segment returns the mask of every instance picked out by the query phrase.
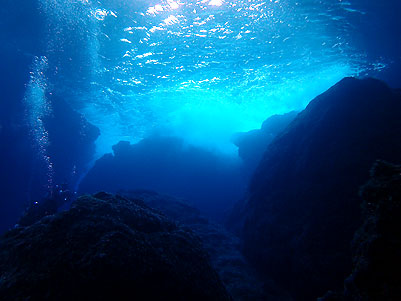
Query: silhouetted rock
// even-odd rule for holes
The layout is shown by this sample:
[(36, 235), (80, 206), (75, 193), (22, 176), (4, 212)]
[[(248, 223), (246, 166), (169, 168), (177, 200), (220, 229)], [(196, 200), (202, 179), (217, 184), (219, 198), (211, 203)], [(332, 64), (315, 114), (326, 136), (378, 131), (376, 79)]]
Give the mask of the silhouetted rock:
[(69, 211), (46, 217), (29, 227), (17, 228), (6, 233), (0, 240), (0, 300), (175, 300), (231, 300), (216, 273), (211, 267), (198, 239), (190, 232), (178, 226), (158, 212), (149, 208), (141, 201), (136, 201), (103, 193), (99, 193), (92, 196), (84, 196), (75, 201)]
[(374, 166), (371, 174), (372, 178), (361, 190), (363, 214), (363, 224), (356, 233), (353, 243), (353, 269), (351, 275), (346, 279), (344, 292), (340, 293), (329, 292), (321, 301), (342, 300), (347, 301), (360, 300), (369, 301), (378, 300), (385, 301), (401, 299), (401, 259), (400, 255), (401, 245), (401, 166), (392, 165), (379, 160)]
[(360, 201), (358, 197), (358, 189), (368, 178), (368, 170), (376, 159), (382, 159), (394, 162), (401, 162), (401, 94), (387, 87), (384, 83), (373, 79), (359, 80), (352, 78), (346, 78), (312, 101), (295, 119), (269, 146), (252, 180), (246, 202), (238, 206), (241, 211), (234, 214), (242, 217), (237, 227), (242, 228), (243, 247), (246, 255), (262, 273), (275, 280), (298, 300), (311, 300), (322, 295), (328, 290), (342, 287), (343, 280), (351, 270), (351, 254), (350, 245), (355, 231), (360, 224)]
[(181, 139), (174, 137), (152, 136), (132, 145), (128, 142), (120, 142), (113, 147), (114, 154), (107, 154), (99, 159), (80, 184), (79, 191), (83, 193), (91, 193), (101, 190), (116, 192), (120, 190), (126, 190), (145, 189), (176, 196), (190, 201), (192, 205), (216, 219), (221, 218), (227, 209), (242, 196), (246, 186), (241, 173), (239, 159), (223, 156), (201, 148), (185, 144)]
[(244, 162), (244, 168), (247, 176), (251, 175), (259, 164), (262, 157), (268, 146), (279, 133), (283, 131), (299, 112), (293, 111), (282, 115), (273, 115), (263, 122), (261, 129), (254, 130), (247, 132), (243, 132), (235, 134), (232, 139), (234, 144), (238, 147), (238, 153)]

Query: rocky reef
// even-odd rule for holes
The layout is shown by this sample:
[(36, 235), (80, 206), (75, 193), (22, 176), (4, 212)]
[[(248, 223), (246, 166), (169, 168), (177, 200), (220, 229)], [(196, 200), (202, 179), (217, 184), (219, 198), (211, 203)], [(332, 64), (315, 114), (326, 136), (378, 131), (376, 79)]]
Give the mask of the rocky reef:
[(363, 214), (363, 223), (356, 233), (353, 242), (353, 267), (351, 275), (347, 278), (344, 284), (344, 291), (338, 293), (330, 292), (320, 301), (324, 301), (383, 300), (399, 300), (401, 296), (401, 260), (400, 256), (401, 244), (401, 166), (396, 166), (379, 160), (374, 166), (371, 172), (371, 179), (361, 190)]
[[(385, 162), (401, 162), (401, 93), (378, 80), (346, 78), (311, 102), (303, 112), (271, 117), (260, 130), (238, 134), (234, 139), (249, 174), (258, 163), (244, 200), (236, 205), (227, 224), (239, 237), (225, 230), (223, 226), (203, 215), (199, 205), (203, 202), (203, 210), (221, 217), (242, 192), (245, 179), (238, 164), (225, 161), (214, 153), (186, 145), (178, 138), (154, 136), (133, 145), (123, 141), (113, 147), (114, 154), (104, 155), (82, 181), (81, 192), (92, 192), (99, 189), (110, 190), (118, 195), (103, 193), (83, 196), (73, 202), (69, 210), (57, 213), (65, 199), (75, 199), (68, 187), (59, 186), (40, 204), (25, 212), (19, 226), (0, 237), (0, 300), (126, 300), (130, 299), (165, 300), (313, 300), (319, 297), (321, 301), (382, 300), (398, 300), (401, 295), (401, 262), (399, 258), (401, 247), (401, 167)], [(47, 150), (52, 155), (56, 181), (70, 176), (72, 169), (81, 172), (94, 152), (93, 143), (99, 133), (61, 99), (49, 95), (54, 110), (43, 122), (49, 130), (50, 145)], [(177, 196), (156, 193), (145, 189), (154, 189)], [(0, 129), (0, 134), (8, 133), (9, 129)], [(66, 146), (63, 136), (69, 138)]]
[(278, 290), (276, 285), (272, 282), (268, 283), (264, 283), (260, 280), (255, 271), (249, 264), (240, 251), (240, 243), (239, 238), (225, 229), (222, 225), (209, 220), (196, 209), (188, 205), (188, 201), (146, 190), (138, 190), (134, 191), (122, 191), (118, 192), (125, 197), (129, 198), (142, 200), (145, 204), (162, 212), (168, 217), (176, 221), (184, 227), (189, 229), (200, 238), (203, 246), (209, 255), (212, 267), (216, 270), (228, 291), (234, 300), (240, 301), (285, 300), (286, 293)]
[(401, 162), (401, 94), (380, 81), (372, 79), (359, 80), (352, 78), (346, 78), (312, 101), (268, 147), (252, 179), (246, 200), (238, 205), (233, 215), (241, 218), (236, 218), (234, 227), (240, 230), (245, 254), (265, 277), (271, 277), (296, 300), (311, 300), (323, 295), (330, 289), (340, 289), (346, 276), (350, 273), (352, 265), (351, 244), (355, 231), (361, 225), (360, 201), (358, 194), (359, 187), (368, 180), (370, 168), (377, 158), (393, 162)]
[(0, 300), (133, 300), (227, 300), (231, 299), (220, 279), (209, 263), (209, 259), (197, 237), (157, 211), (151, 209), (142, 202), (104, 193), (99, 193), (92, 196), (84, 196), (75, 201), (70, 210), (43, 218), (31, 226), (17, 228), (6, 233), (0, 240)]
[(127, 190), (144, 189), (155, 191), (165, 194), (172, 195), (191, 201), (191, 204), (216, 220), (221, 218), (224, 214), (244, 193), (246, 186), (240, 170), (240, 160), (223, 156), (199, 147), (187, 145), (181, 138), (155, 135), (134, 144), (122, 141), (113, 146), (113, 154), (107, 154), (98, 160), (82, 181), (79, 188), (80, 193), (93, 193), (103, 189), (109, 192), (117, 192), (123, 189)]

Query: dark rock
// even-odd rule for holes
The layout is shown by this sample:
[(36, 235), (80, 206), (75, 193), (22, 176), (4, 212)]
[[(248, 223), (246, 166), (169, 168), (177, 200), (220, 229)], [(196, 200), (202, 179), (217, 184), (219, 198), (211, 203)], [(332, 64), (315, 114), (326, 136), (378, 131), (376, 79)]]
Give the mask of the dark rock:
[(244, 252), (257, 268), (268, 277), (272, 277), (297, 300), (311, 300), (322, 295), (328, 290), (342, 287), (343, 280), (350, 271), (352, 266), (350, 245), (355, 231), (360, 224), (360, 201), (358, 197), (358, 189), (368, 178), (368, 170), (377, 158), (395, 162), (401, 162), (401, 94), (375, 79), (358, 80), (353, 78), (346, 78), (311, 102), (296, 118), (269, 146), (251, 182), (246, 203), (237, 207), (243, 210), (234, 214), (243, 218), (237, 222), (242, 230)]
[[(242, 169), (244, 176), (244, 181), (249, 182), (251, 178), (262, 158), (269, 144), (273, 141), (275, 137), (283, 131), (296, 116), (299, 112), (293, 111), (289, 113), (281, 115), (274, 115), (265, 120), (262, 125), (261, 129), (238, 133), (233, 136), (232, 139), (233, 143), (238, 147), (238, 153), (243, 161)], [(243, 214), (245, 203), (243, 200), (234, 204), (230, 213), (224, 222), (229, 229), (235, 234), (239, 235), (242, 226), (242, 222), (244, 218)]]
[(182, 200), (169, 196), (156, 193), (151, 191), (139, 190), (135, 191), (118, 192), (125, 197), (143, 200), (147, 205), (160, 211), (170, 218), (177, 221), (183, 226), (188, 228), (200, 238), (205, 249), (209, 254), (212, 266), (218, 273), (220, 277), (233, 299), (237, 301), (287, 300), (281, 291), (277, 290), (274, 284), (268, 286), (263, 284), (240, 251), (240, 242), (238, 238), (226, 230), (220, 225), (208, 220), (207, 218), (201, 215), (200, 211), (188, 205), (187, 201)]
[(30, 205), (26, 208), (15, 226), (16, 227), (20, 226), (24, 227), (29, 226), (35, 223), (44, 217), (50, 215), (52, 215), (60, 211), (67, 209), (72, 202), (76, 197), (76, 193), (69, 190), (67, 185), (55, 185), (51, 191), (48, 196), (39, 201), (32, 201)]
[(91, 193), (101, 190), (116, 192), (120, 190), (126, 190), (145, 189), (179, 197), (190, 201), (193, 206), (200, 209), (214, 219), (220, 219), (231, 206), (241, 198), (246, 186), (240, 171), (240, 160), (217, 154), (201, 148), (185, 144), (183, 140), (175, 137), (152, 136), (132, 145), (128, 142), (120, 142), (113, 147), (114, 154), (107, 154), (98, 160), (82, 181), (79, 188), (80, 193)]
[(243, 159), (245, 172), (247, 176), (250, 176), (255, 170), (268, 146), (279, 133), (281, 133), (296, 116), (299, 112), (294, 111), (281, 115), (273, 115), (263, 122), (261, 129), (254, 130), (247, 132), (243, 132), (235, 134), (232, 139), (234, 144), (238, 147), (238, 154)]
[(211, 267), (198, 239), (190, 232), (178, 226), (158, 212), (149, 208), (141, 201), (136, 201), (103, 193), (90, 196), (83, 196), (76, 200), (69, 211), (46, 217), (31, 226), (18, 228), (8, 232), (0, 239), (0, 300), (7, 300), (147, 300), (231, 300), (216, 273)]
[(351, 274), (345, 281), (345, 290), (341, 293), (329, 293), (319, 300), (325, 301), (334, 300), (362, 300), (366, 301), (375, 300), (399, 300), (401, 296), (401, 259), (400, 255), (401, 245), (401, 166), (392, 165), (379, 160), (372, 169), (371, 180), (361, 189), (363, 216), (363, 224), (356, 233), (353, 242), (353, 269)]

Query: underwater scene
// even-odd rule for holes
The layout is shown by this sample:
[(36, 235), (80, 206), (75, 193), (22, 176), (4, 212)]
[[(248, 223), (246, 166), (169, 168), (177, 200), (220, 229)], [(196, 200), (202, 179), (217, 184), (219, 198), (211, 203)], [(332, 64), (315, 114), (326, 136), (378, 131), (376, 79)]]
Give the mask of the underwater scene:
[(0, 300), (183, 300), (362, 301), (401, 300), (401, 0), (2, 0), (0, 11)]

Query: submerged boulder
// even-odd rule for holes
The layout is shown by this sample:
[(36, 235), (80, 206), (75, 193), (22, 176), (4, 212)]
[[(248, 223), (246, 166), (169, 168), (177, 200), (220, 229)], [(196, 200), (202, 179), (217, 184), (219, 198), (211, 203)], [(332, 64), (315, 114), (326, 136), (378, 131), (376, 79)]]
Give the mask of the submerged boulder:
[(295, 119), (269, 146), (251, 181), (246, 201), (238, 206), (234, 216), (241, 216), (236, 227), (241, 229), (244, 251), (246, 255), (263, 274), (274, 279), (297, 300), (311, 300), (322, 295), (331, 288), (342, 288), (344, 277), (351, 272), (351, 242), (355, 231), (361, 223), (360, 204), (358, 189), (368, 179), (370, 167), (377, 158), (395, 162), (401, 162), (401, 94), (380, 81), (372, 79), (359, 80), (352, 78), (346, 78), (312, 101)]
[(400, 255), (401, 245), (401, 166), (396, 166), (379, 160), (374, 166), (371, 173), (372, 177), (368, 183), (361, 189), (361, 195), (364, 200), (362, 204), (363, 212), (363, 223), (356, 233), (353, 242), (353, 269), (351, 275), (346, 279), (343, 293), (328, 293), (322, 300), (342, 300), (346, 301), (359, 300), (383, 300), (399, 300), (401, 296), (401, 259)]
[(157, 300), (231, 300), (217, 274), (210, 265), (199, 240), (189, 231), (183, 229), (160, 213), (149, 208), (142, 202), (102, 193), (91, 196), (84, 196), (76, 200), (69, 211), (46, 217), (31, 226), (18, 228), (7, 232), (0, 240), (0, 300)]

